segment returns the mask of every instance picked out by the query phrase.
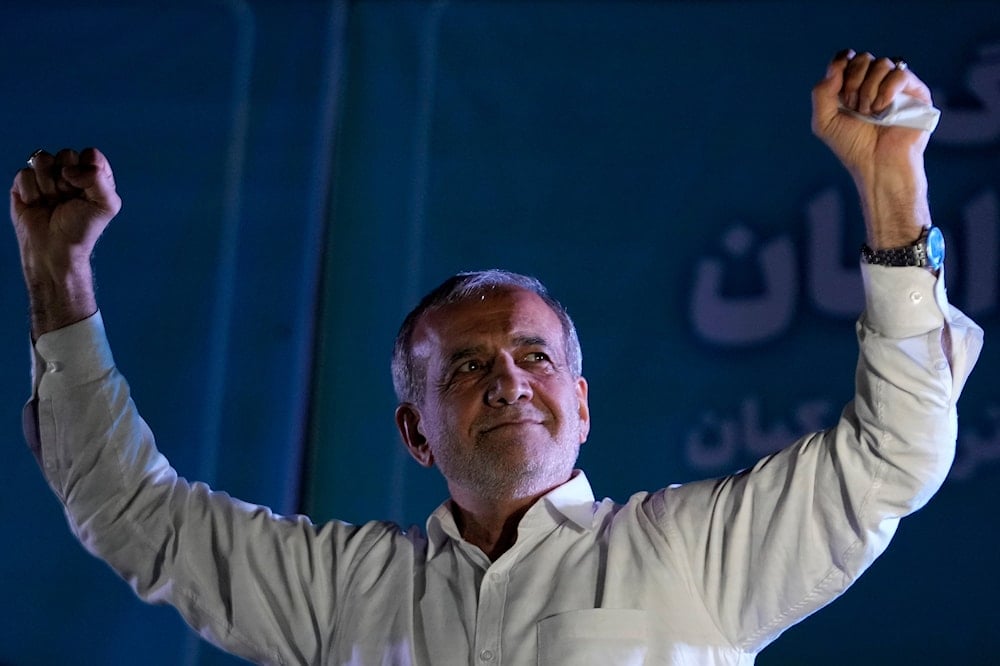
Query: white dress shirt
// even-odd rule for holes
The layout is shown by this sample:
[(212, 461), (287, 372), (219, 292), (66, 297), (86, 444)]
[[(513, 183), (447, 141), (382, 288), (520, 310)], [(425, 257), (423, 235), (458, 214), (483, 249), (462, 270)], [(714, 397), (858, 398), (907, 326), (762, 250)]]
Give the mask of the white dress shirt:
[(424, 532), (383, 522), (313, 525), (305, 516), (283, 517), (180, 478), (155, 448), (152, 435), (132, 404), (127, 384), (115, 368), (100, 315), (40, 337), (35, 346), (34, 396), (24, 411), (26, 436), (81, 543), (116, 569), (146, 601), (171, 603), (206, 639), (238, 655), (266, 664), (586, 665), (633, 664), (745, 665), (782, 631), (840, 595), (887, 545), (900, 518), (922, 506), (943, 482), (953, 458), (957, 431), (955, 403), (981, 347), (982, 330), (946, 302), (943, 283), (924, 270), (864, 266), (867, 308), (857, 327), (860, 349), (855, 397), (832, 430), (809, 435), (746, 471), (727, 477), (635, 494), (625, 504), (596, 500), (582, 471), (538, 501), (521, 520), (515, 545), (494, 562), (461, 538), (447, 502), (430, 515)]

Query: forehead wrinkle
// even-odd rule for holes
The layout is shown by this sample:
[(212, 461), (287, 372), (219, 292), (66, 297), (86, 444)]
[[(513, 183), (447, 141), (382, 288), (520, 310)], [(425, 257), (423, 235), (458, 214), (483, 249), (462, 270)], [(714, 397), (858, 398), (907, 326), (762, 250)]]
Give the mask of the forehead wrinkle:
[[(414, 351), (423, 356), (441, 371), (458, 361), (474, 356), (488, 354), (492, 348), (539, 346), (559, 351), (563, 361), (566, 355), (563, 325), (550, 305), (533, 293), (516, 290), (506, 290), (496, 293), (490, 292), (485, 300), (467, 298), (428, 310), (414, 329)], [(454, 345), (447, 345), (449, 338), (454, 341)]]

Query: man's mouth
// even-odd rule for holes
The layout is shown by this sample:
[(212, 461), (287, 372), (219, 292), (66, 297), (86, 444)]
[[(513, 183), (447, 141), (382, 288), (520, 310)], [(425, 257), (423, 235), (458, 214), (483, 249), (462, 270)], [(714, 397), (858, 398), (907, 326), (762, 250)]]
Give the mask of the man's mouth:
[(483, 434), (506, 428), (518, 428), (536, 425), (541, 425), (541, 421), (537, 419), (522, 418), (514, 419), (504, 420), (488, 424), (479, 431)]

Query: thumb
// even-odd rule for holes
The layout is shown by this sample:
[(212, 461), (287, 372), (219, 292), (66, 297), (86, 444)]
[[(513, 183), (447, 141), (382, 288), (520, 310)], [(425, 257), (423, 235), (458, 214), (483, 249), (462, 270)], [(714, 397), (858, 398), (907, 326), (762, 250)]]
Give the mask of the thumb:
[(855, 54), (854, 50), (848, 49), (837, 54), (828, 67), (825, 76), (814, 87), (812, 91), (813, 117), (812, 121), (814, 133), (820, 134), (839, 113), (839, 95), (843, 86), (845, 69), (849, 61)]
[(10, 217), (16, 228), (22, 213), (27, 206), (22, 197), (21, 194), (15, 185), (10, 192)]
[(41, 195), (34, 174), (30, 168), (26, 168), (19, 171), (15, 177), (10, 190), (10, 212), (12, 221), (16, 224), (22, 213), (25, 209), (39, 202)]

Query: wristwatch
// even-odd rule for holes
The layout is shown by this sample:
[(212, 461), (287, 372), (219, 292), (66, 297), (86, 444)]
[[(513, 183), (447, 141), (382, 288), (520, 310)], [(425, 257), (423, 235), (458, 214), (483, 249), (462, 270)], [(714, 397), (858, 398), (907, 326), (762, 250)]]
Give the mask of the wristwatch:
[(862, 246), (861, 253), (864, 263), (887, 266), (914, 266), (937, 270), (942, 266), (945, 255), (945, 244), (943, 234), (937, 226), (930, 226), (925, 228), (916, 242), (908, 246), (876, 250), (871, 249), (867, 244)]

